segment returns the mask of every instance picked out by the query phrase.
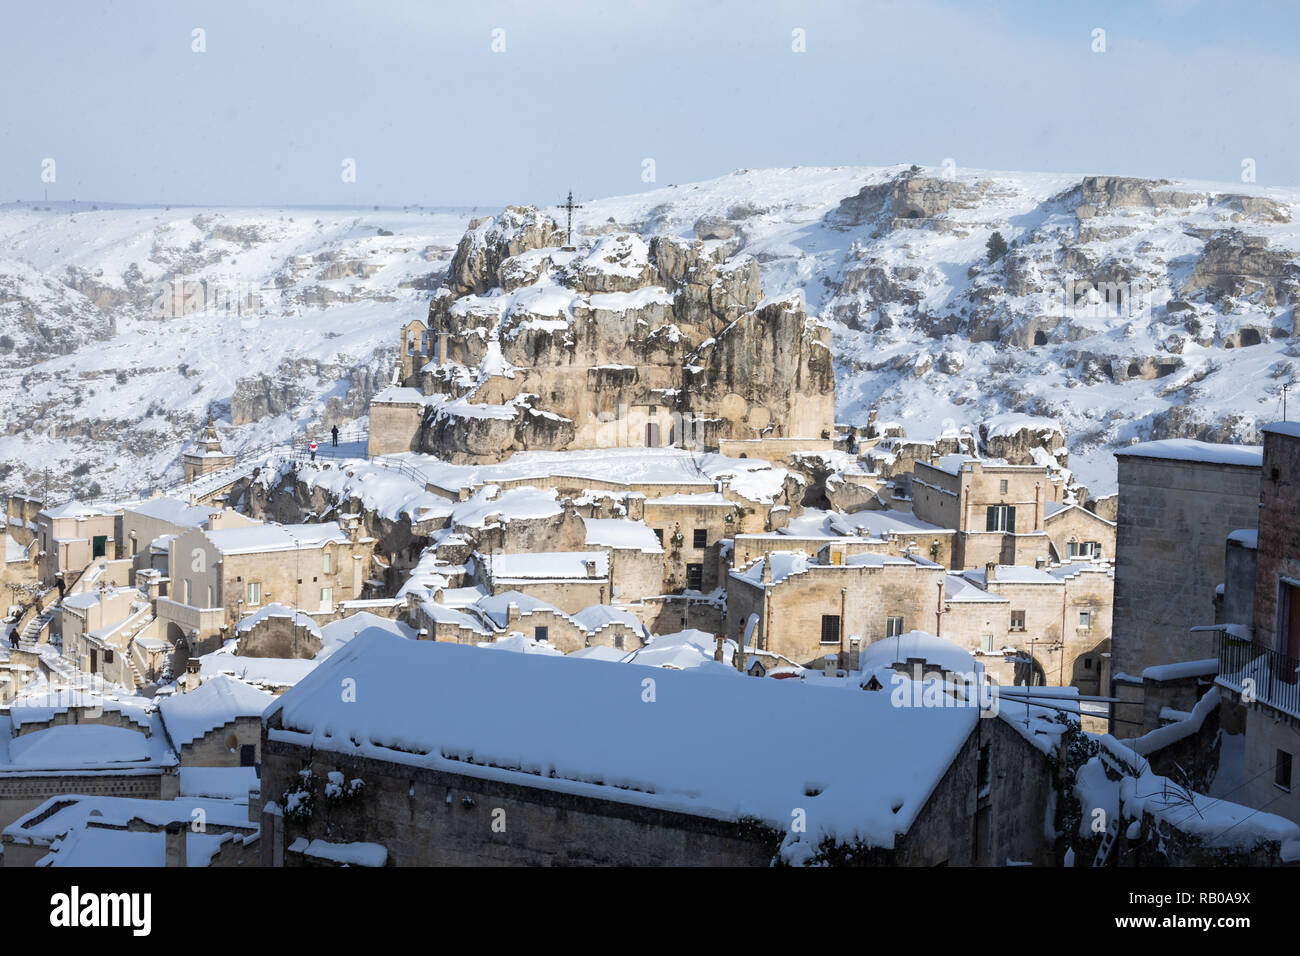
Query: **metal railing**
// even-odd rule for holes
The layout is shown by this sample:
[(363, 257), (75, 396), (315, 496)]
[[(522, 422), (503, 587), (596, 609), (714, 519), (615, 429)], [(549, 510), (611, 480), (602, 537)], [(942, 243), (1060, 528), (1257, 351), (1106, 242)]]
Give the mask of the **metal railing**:
[[(107, 505), (138, 498), (146, 499), (160, 495), (188, 494), (187, 490), (200, 481), (205, 484), (220, 483), (226, 477), (235, 480), (246, 472), (249, 466), (262, 461), (270, 462), (276, 459), (310, 460), (309, 444), (314, 441), (318, 444), (317, 457), (336, 458), (351, 457), (332, 447), (332, 436), (328, 429), (310, 429), (284, 442), (271, 442), (243, 448), (233, 454), (233, 462), (223, 469), (201, 476), (193, 482), (187, 482), (183, 478), (165, 483), (151, 481), (145, 486), (121, 494), (74, 499), (85, 505)], [(340, 430), (339, 445), (368, 440), (369, 432), (367, 427), (356, 425)]]
[(1219, 663), (1217, 682), (1239, 693), (1246, 702), (1260, 702), (1300, 718), (1300, 679), (1297, 674), (1300, 661), (1252, 640), (1236, 637), (1226, 630), (1221, 630), (1217, 647)]

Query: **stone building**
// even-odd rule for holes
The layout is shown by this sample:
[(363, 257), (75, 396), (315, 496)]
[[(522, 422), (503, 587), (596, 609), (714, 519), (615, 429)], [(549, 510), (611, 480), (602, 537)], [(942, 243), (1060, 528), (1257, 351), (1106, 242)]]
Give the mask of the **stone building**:
[(1225, 541), (1234, 530), (1258, 528), (1262, 452), (1258, 446), (1219, 445), (1190, 440), (1173, 439), (1136, 444), (1117, 453), (1119, 485), (1115, 559), (1115, 585), (1110, 694), (1126, 701), (1113, 707), (1115, 736), (1133, 736), (1143, 725), (1141, 673), (1151, 666), (1209, 658), (1215, 654), (1213, 634), (1191, 629), (1214, 622), (1216, 591), (1225, 576)]
[(461, 241), (444, 282), (431, 299), (428, 320), (411, 322), (401, 330), (396, 387), (375, 396), (370, 454), (418, 450), (456, 461), (493, 461), (520, 450), (643, 447), (717, 448), (720, 440), (794, 436), (829, 441), (833, 430), (834, 384), (827, 327), (806, 317), (801, 297), (765, 301), (759, 287), (757, 262), (749, 256), (734, 256), (735, 244), (660, 236), (648, 245), (631, 232), (602, 236), (580, 247), (562, 246), (555, 222), (531, 207), (509, 207), (495, 219), (475, 220)]
[(178, 757), (170, 746), (158, 710), (142, 698), (113, 698), (80, 691), (60, 691), (12, 703), (6, 714), (0, 709), (0, 827), (5, 827), (53, 796), (71, 794), (169, 799), (178, 795)]
[(197, 689), (165, 698), (159, 706), (166, 732), (183, 766), (222, 767), (255, 767), (260, 764), (261, 716), (274, 699), (273, 695), (231, 677), (219, 675), (205, 680)]
[(228, 508), (205, 505), (191, 505), (174, 498), (160, 497), (121, 504), (122, 557), (132, 559), (134, 572), (151, 567), (167, 574), (169, 569), (167, 563), (168, 545), (171, 538), (194, 528), (213, 530), (231, 527), (245, 527), (261, 524), (259, 520)]
[(350, 521), (346, 532), (337, 522), (289, 525), (263, 524), (214, 530), (191, 529), (168, 541), (171, 596), (155, 601), (162, 636), (189, 656), (215, 649), (234, 624), (265, 604), (278, 603), (310, 611), (332, 611), (339, 602), (362, 597), (372, 543), (361, 538), (355, 521)]
[(533, 553), (475, 554), (474, 560), (481, 576), (479, 583), (491, 594), (497, 595), (509, 592), (518, 592), (551, 604), (570, 614), (590, 605), (605, 604), (611, 597), (611, 569), (608, 551), (586, 551), (582, 552), (545, 552)]
[(41, 585), (52, 588), (60, 579), (70, 584), (74, 576), (78, 575), (95, 559), (115, 560), (119, 555), (121, 543), (121, 511), (115, 508), (103, 508), (74, 501), (44, 510), (37, 515), (36, 537), (39, 549), (38, 569)]
[[(248, 802), (181, 797), (169, 799), (73, 795), (53, 797), (5, 827), (0, 835), (0, 864), (7, 868), (39, 866), (81, 867), (172, 866), (259, 866), (258, 823), (251, 819)], [(202, 830), (195, 830), (194, 823), (202, 819)]]
[(234, 464), (235, 458), (224, 451), (212, 417), (209, 415), (205, 431), (190, 449), (186, 450), (182, 455), (182, 465), (185, 482), (192, 482), (200, 476), (221, 470)]
[(737, 641), (806, 665), (818, 664), (828, 654), (836, 655), (848, 667), (854, 666), (857, 653), (871, 643), (915, 629), (933, 629), (937, 624), (945, 575), (943, 567), (920, 557), (868, 552), (841, 556), (841, 562), (832, 563), (829, 545), (813, 557), (798, 551), (771, 551), (748, 566), (731, 571), (727, 583), (726, 635)]
[(146, 676), (134, 668), (128, 648), (131, 640), (146, 630), (154, 619), (151, 605), (147, 594), (133, 587), (106, 587), (69, 595), (62, 602), (59, 611), (62, 635), (62, 656), (76, 664), (81, 671), (102, 676), (105, 680), (134, 688)]
[(1078, 563), (1045, 569), (998, 565), (946, 576), (941, 635), (976, 655), (1004, 655), (1030, 668), (1004, 667), (988, 660), (988, 670), (1002, 682), (1077, 687), (1084, 694), (1099, 695), (1101, 677), (1108, 665), (1112, 623), (1113, 573), (1105, 564)]
[(1077, 504), (1064, 504), (1057, 501), (1046, 504), (1043, 527), (1051, 541), (1054, 561), (1069, 562), (1081, 560), (1114, 560), (1116, 524)]
[(1063, 502), (1064, 479), (1046, 466), (998, 464), (964, 455), (948, 455), (931, 463), (915, 461), (912, 482), (913, 512), (916, 517), (938, 527), (955, 529), (951, 569), (962, 570), (982, 567), (989, 563), (1031, 565), (1050, 558), (1051, 540), (1045, 528), (1047, 505)]
[[(926, 865), (1048, 861), (1051, 851), (1043, 826), (1053, 784), (1047, 752), (1002, 719), (979, 719), (979, 708), (955, 698), (946, 706), (897, 706), (911, 682), (899, 674), (899, 692), (804, 687), (722, 671), (704, 674), (405, 640), (365, 631), (277, 701), (265, 718), (262, 833), (263, 865), (297, 865), (303, 861), (288, 849), (317, 840), (374, 845), (388, 865), (769, 865), (773, 862)], [(341, 705), (337, 686), (345, 675), (357, 682), (357, 701)], [(808, 734), (808, 726), (846, 727), (845, 734)], [(518, 713), (545, 714), (545, 720), (519, 721)]]
[[(1224, 721), (1239, 722), (1244, 741), (1241, 802), (1300, 823), (1300, 780), (1294, 767), (1300, 754), (1300, 682), (1296, 677), (1300, 664), (1300, 422), (1280, 422), (1264, 426), (1260, 478), (1258, 485), (1258, 535), (1239, 530), (1230, 537), (1228, 551), (1230, 569), (1234, 550), (1239, 552), (1237, 573), (1226, 581), (1223, 610), (1227, 620), (1215, 628), (1200, 629), (1197, 637), (1215, 640), (1212, 656), (1218, 656), (1217, 684), (1226, 694)], [(1244, 616), (1242, 601), (1233, 594), (1250, 585), (1253, 569), (1253, 605), (1248, 626), (1234, 619)]]

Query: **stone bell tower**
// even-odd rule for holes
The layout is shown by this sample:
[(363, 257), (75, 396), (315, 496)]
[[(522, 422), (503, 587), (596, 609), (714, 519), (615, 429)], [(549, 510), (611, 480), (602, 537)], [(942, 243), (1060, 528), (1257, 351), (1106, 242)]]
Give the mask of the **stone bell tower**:
[(211, 415), (209, 415), (206, 428), (201, 436), (182, 457), (184, 480), (190, 483), (202, 475), (217, 471), (234, 464), (234, 456), (225, 453)]

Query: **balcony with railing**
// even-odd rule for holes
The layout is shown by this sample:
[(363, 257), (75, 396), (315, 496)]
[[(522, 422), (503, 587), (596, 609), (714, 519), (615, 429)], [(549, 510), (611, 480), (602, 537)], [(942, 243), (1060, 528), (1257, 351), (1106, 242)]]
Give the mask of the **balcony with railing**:
[(1218, 673), (1216, 684), (1240, 695), (1244, 703), (1263, 703), (1300, 720), (1300, 660), (1288, 656), (1251, 639), (1235, 635), (1228, 628), (1221, 628), (1218, 639)]

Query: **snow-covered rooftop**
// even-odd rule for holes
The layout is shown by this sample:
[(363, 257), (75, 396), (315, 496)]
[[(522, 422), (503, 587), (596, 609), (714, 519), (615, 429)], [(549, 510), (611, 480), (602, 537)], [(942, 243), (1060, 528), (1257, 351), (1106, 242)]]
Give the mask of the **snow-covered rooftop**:
[(323, 522), (314, 524), (296, 524), (290, 525), (268, 524), (245, 527), (220, 529), (206, 532), (208, 538), (216, 548), (224, 554), (241, 554), (312, 549), (318, 549), (327, 544), (347, 544), (350, 538), (342, 532), (337, 522)]
[[(646, 669), (596, 661), (574, 662), (529, 654), (496, 654), (458, 644), (410, 641), (370, 630), (347, 645), (277, 701), (268, 715), (270, 739), (549, 789), (728, 820), (752, 816), (784, 831), (791, 825), (791, 807), (807, 808), (807, 832), (791, 835), (784, 853), (797, 860), (827, 836), (887, 847), (906, 832), (977, 723), (978, 711), (972, 707), (896, 708), (889, 693), (829, 693), (800, 686), (801, 682), (748, 679), (696, 669), (687, 672), (655, 671), (656, 703), (643, 702)], [(337, 689), (341, 674), (387, 691), (343, 704)], [(846, 734), (808, 734), (808, 726), (853, 728)]]
[(1166, 439), (1135, 444), (1115, 451), (1116, 457), (1139, 457), (1213, 464), (1258, 467), (1262, 465), (1262, 446), (1211, 443), (1190, 439)]
[(620, 549), (634, 549), (649, 553), (663, 553), (663, 547), (657, 536), (644, 522), (624, 519), (609, 519), (583, 518), (586, 530), (585, 544)]
[(209, 732), (242, 717), (259, 717), (273, 699), (271, 695), (242, 681), (223, 675), (218, 675), (204, 681), (198, 688), (188, 693), (171, 695), (161, 702), (160, 707), (167, 730), (174, 744), (179, 747), (189, 744)]

